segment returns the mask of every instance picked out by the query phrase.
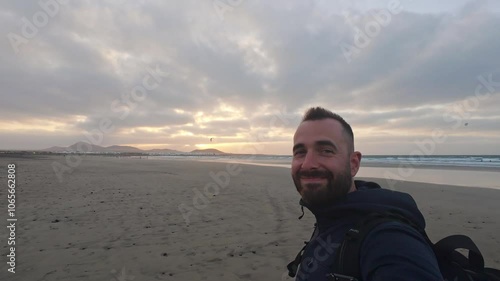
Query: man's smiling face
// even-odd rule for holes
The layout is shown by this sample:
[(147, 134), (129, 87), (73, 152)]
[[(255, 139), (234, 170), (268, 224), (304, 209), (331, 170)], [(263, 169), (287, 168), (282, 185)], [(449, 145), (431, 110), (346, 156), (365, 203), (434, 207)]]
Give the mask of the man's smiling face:
[(353, 179), (360, 162), (356, 162), (356, 153), (351, 152), (347, 137), (343, 130), (342, 126), (338, 121), (328, 118), (326, 119), (305, 121), (300, 124), (294, 136), (293, 156), (291, 173), (297, 190), (300, 194), (304, 202), (311, 206), (324, 206), (345, 195), (349, 192), (355, 190)]

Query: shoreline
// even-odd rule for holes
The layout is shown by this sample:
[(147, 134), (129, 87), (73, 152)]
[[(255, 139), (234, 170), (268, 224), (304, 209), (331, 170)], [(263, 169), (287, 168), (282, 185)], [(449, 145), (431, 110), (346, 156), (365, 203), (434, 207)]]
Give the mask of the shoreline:
[(397, 168), (401, 167), (404, 168), (410, 166), (417, 169), (434, 169), (453, 170), (476, 171), (483, 171), (500, 172), (500, 167), (494, 167), (476, 166), (454, 165), (442, 165), (418, 164), (404, 163), (400, 164), (380, 163), (368, 163), (361, 161), (361, 167), (382, 168)]
[[(477, 171), (483, 171), (500, 172), (500, 167), (474, 166), (459, 165), (443, 164), (428, 164), (406, 163), (394, 164), (390, 163), (374, 162), (365, 162), (361, 159), (361, 167), (380, 168), (404, 168), (411, 167), (417, 169), (433, 169), (454, 170)], [(236, 158), (218, 158), (214, 159), (206, 158), (186, 158), (185, 160), (200, 161), (201, 162), (218, 162), (227, 163), (250, 164), (264, 166), (272, 166), (277, 167), (290, 168), (291, 162), (285, 162), (281, 160), (276, 160), (270, 159), (266, 160), (262, 159)], [(184, 160), (184, 159), (179, 158), (171, 160)]]
[[(356, 178), (360, 178), (365, 177), (382, 179), (389, 183), (395, 180), (419, 183), (476, 187), (495, 189), (500, 189), (500, 169), (488, 167), (467, 167), (445, 166), (423, 165), (378, 165), (371, 163), (365, 166), (362, 162)], [(186, 161), (194, 161), (210, 163), (227, 163), (243, 165), (249, 165), (290, 169), (290, 164), (285, 164), (282, 162), (274, 160), (264, 161), (242, 161), (238, 159), (186, 159)], [(182, 161), (185, 159), (176, 159)]]

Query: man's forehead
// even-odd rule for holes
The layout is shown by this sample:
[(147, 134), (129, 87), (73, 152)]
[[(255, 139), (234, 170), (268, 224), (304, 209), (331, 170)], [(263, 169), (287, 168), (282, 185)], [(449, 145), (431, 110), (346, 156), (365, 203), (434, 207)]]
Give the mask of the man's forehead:
[(336, 135), (342, 133), (343, 129), (341, 124), (337, 120), (331, 119), (322, 119), (320, 120), (313, 120), (303, 121), (298, 127), (294, 135), (294, 139), (299, 136), (303, 134), (313, 134)]
[(328, 142), (332, 144), (338, 149), (344, 151), (344, 149), (349, 150), (351, 139), (339, 121), (332, 119), (323, 119), (321, 120), (311, 120), (302, 122), (298, 127), (293, 138), (293, 145), (294, 149), (298, 147), (306, 147), (322, 145)]

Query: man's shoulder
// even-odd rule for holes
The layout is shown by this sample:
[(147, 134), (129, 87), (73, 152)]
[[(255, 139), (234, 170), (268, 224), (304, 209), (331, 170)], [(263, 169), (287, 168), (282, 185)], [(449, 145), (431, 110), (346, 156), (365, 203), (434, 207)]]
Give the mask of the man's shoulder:
[(397, 208), (411, 210), (413, 213), (418, 211), (417, 205), (413, 197), (408, 193), (382, 188), (364, 188), (362, 187), (357, 190), (348, 194), (345, 201), (341, 202), (339, 206), (344, 204), (352, 206), (356, 206), (368, 212), (379, 211), (383, 211), (392, 208)]
[(371, 271), (378, 266), (382, 266), (385, 264), (400, 264), (396, 268), (404, 268), (404, 264), (409, 264), (418, 272), (426, 268), (438, 275), (440, 270), (437, 266), (437, 261), (431, 246), (426, 239), (424, 235), (412, 226), (400, 221), (389, 221), (381, 224), (373, 228), (363, 241), (360, 254), (362, 271), (367, 272)]
[(389, 277), (411, 275), (417, 278), (414, 280), (442, 280), (442, 278), (436, 257), (431, 246), (426, 239), (424, 235), (412, 226), (400, 221), (389, 221), (381, 224), (373, 228), (363, 241), (360, 251), (360, 271), (363, 277), (370, 276), (378, 276), (376, 280), (385, 280)]
[(386, 187), (375, 182), (359, 180), (355, 180), (356, 192), (375, 194), (390, 194), (394, 196), (411, 196), (409, 193), (395, 190)]

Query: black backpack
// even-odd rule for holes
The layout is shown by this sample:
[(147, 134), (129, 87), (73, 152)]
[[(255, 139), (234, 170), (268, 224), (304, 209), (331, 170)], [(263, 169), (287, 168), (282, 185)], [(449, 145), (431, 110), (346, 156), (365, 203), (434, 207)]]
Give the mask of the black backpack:
[[(342, 281), (357, 281), (361, 280), (360, 264), (359, 263), (361, 246), (365, 237), (369, 234), (371, 230), (382, 223), (396, 221), (405, 223), (413, 227), (422, 234), (434, 251), (439, 264), (440, 269), (445, 281), (500, 281), (500, 270), (484, 267), (484, 260), (480, 251), (473, 241), (469, 237), (462, 235), (454, 235), (446, 237), (435, 243), (431, 242), (424, 230), (423, 230), (400, 214), (390, 212), (382, 213), (375, 212), (368, 215), (359, 223), (355, 227), (348, 230), (342, 243), (337, 250), (335, 262), (332, 267), (332, 272), (329, 276), (329, 280)], [(302, 254), (305, 248), (305, 245), (295, 259), (287, 266), (290, 277), (295, 277), (298, 266), (301, 261)], [(457, 249), (465, 249), (469, 252), (467, 257), (458, 252)]]

